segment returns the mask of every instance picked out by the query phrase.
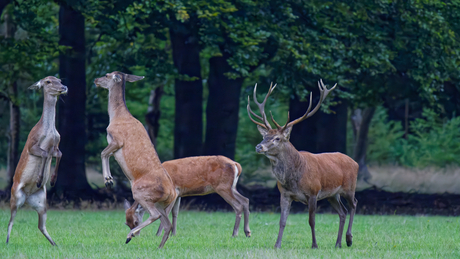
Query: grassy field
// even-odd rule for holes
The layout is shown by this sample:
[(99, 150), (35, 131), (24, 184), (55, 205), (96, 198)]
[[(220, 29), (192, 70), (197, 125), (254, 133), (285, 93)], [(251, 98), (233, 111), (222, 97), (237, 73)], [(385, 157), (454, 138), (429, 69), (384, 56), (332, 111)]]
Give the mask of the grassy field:
[(170, 238), (162, 250), (157, 249), (161, 239), (155, 235), (158, 222), (147, 227), (126, 246), (125, 242), (129, 227), (124, 225), (124, 212), (120, 210), (114, 211), (103, 211), (49, 210), (47, 229), (59, 247), (52, 247), (37, 228), (37, 216), (34, 210), (25, 209), (18, 212), (9, 245), (4, 244), (9, 216), (9, 210), (4, 208), (0, 212), (1, 231), (0, 258), (7, 258), (460, 258), (460, 217), (396, 216), (356, 216), (353, 230), (354, 240), (351, 249), (346, 246), (344, 236), (342, 249), (334, 249), (338, 228), (338, 215), (318, 214), (316, 218), (316, 230), (319, 249), (311, 250), (311, 237), (307, 214), (290, 214), (284, 234), (281, 250), (272, 249), (278, 232), (279, 213), (252, 213), (250, 217), (251, 238), (246, 238), (241, 224), (239, 236), (235, 238), (230, 237), (234, 221), (234, 213), (180, 212), (177, 235)]

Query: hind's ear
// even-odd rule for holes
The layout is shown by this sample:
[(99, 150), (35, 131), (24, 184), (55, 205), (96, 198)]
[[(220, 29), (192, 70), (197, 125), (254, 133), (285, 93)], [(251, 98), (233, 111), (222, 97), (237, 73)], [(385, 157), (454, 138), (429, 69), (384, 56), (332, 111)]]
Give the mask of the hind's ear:
[(42, 86), (41, 81), (42, 80), (38, 81), (29, 87), (28, 88), (28, 89), (37, 90), (41, 88)]
[(125, 199), (124, 202), (124, 207), (125, 211), (129, 209), (131, 206), (131, 205), (128, 200)]
[(125, 74), (126, 81), (131, 82), (133, 82), (141, 80), (145, 78), (144, 76), (139, 76), (127, 74)]

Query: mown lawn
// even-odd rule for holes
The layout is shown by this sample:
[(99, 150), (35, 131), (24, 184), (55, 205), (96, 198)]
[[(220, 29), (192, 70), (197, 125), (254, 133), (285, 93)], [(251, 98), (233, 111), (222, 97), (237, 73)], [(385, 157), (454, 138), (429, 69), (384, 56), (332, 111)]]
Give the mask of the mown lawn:
[(155, 236), (158, 223), (154, 223), (143, 230), (140, 237), (135, 237), (129, 244), (125, 244), (128, 228), (124, 223), (124, 212), (120, 210), (114, 211), (103, 211), (49, 210), (47, 229), (59, 247), (52, 247), (37, 228), (37, 217), (35, 211), (24, 209), (18, 212), (9, 245), (5, 245), (7, 226), (10, 214), (8, 209), (3, 208), (0, 212), (1, 234), (3, 240), (0, 246), (0, 258), (191, 258), (460, 258), (460, 217), (396, 216), (356, 216), (353, 231), (354, 238), (352, 248), (347, 248), (344, 235), (342, 249), (334, 249), (338, 228), (338, 215), (318, 214), (316, 218), (316, 230), (319, 249), (311, 250), (311, 237), (307, 214), (290, 214), (283, 238), (282, 248), (278, 251), (273, 249), (278, 231), (279, 213), (252, 213), (250, 217), (251, 238), (246, 238), (241, 223), (239, 236), (235, 239), (231, 237), (235, 214), (218, 212), (180, 212), (177, 235), (170, 238), (162, 250), (157, 249), (161, 239)]

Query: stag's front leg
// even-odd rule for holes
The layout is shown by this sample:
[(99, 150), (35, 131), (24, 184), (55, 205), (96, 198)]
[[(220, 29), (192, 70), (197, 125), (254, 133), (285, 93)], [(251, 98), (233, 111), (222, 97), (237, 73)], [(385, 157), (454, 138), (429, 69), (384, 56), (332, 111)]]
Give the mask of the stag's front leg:
[(57, 146), (56, 146), (53, 153), (53, 156), (56, 157), (56, 161), (54, 173), (52, 174), (51, 181), (50, 183), (52, 187), (55, 185), (57, 179), (58, 171), (59, 166), (62, 155), (62, 153)]
[(113, 178), (111, 175), (110, 170), (109, 159), (113, 154), (115, 152), (119, 149), (120, 149), (120, 145), (115, 141), (112, 138), (112, 140), (105, 149), (101, 152), (102, 166), (103, 175), (106, 187), (109, 188), (113, 186)]
[(44, 172), (45, 167), (49, 153), (45, 150), (44, 150), (39, 146), (39, 142), (35, 143), (37, 144), (32, 145), (32, 146), (29, 151), (29, 153), (35, 156), (40, 157), (41, 157), (41, 161), (40, 166), (36, 179), (36, 183), (38, 188), (40, 188), (42, 184)]
[(315, 235), (315, 216), (317, 203), (317, 199), (316, 195), (310, 197), (308, 202), (309, 208), (309, 224), (311, 228), (312, 236), (312, 248), (318, 248)]
[(276, 242), (274, 248), (281, 248), (281, 243), (282, 237), (288, 216), (289, 214), (292, 201), (291, 197), (285, 194), (286, 193), (281, 193), (281, 198), (280, 202), (281, 212), (280, 222), (279, 225), (280, 225), (278, 237)]

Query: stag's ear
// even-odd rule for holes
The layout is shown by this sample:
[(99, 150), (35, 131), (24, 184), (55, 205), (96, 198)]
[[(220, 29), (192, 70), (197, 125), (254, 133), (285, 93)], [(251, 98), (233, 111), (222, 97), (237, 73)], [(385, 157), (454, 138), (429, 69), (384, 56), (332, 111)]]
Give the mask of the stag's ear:
[(129, 201), (125, 199), (124, 202), (124, 207), (125, 211), (128, 210), (131, 206), (130, 202)]
[(120, 75), (116, 74), (115, 73), (112, 77), (115, 82), (117, 82), (117, 83), (122, 81), (122, 77)]
[(141, 80), (145, 78), (144, 76), (139, 76), (127, 74), (126, 75), (125, 73), (126, 81), (131, 82), (133, 82)]
[(257, 125), (257, 127), (261, 135), (264, 137), (267, 135), (269, 130), (259, 125)]
[(38, 81), (29, 87), (27, 88), (29, 89), (36, 90), (41, 88), (42, 86), (41, 81), (42, 80)]
[(292, 126), (288, 126), (288, 127), (284, 129), (282, 133), (283, 135), (286, 139), (287, 140), (289, 140), (292, 129)]

